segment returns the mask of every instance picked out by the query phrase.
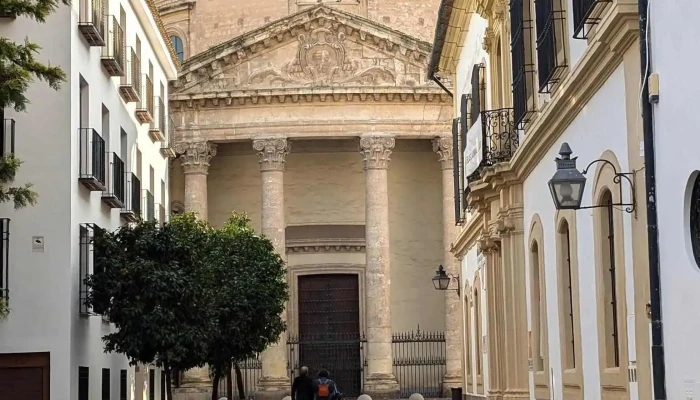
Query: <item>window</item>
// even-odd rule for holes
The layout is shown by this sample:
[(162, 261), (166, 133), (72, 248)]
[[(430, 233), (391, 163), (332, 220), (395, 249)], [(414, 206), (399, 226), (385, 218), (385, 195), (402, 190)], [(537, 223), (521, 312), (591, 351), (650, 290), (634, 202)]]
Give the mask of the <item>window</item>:
[(542, 269), (540, 265), (540, 249), (537, 241), (533, 241), (530, 250), (530, 259), (532, 283), (531, 284), (531, 299), (532, 319), (531, 323), (532, 335), (533, 363), (533, 368), (534, 372), (541, 372), (545, 371), (545, 364), (547, 347), (546, 334), (546, 309), (544, 299), (545, 296), (543, 283), (544, 277)]
[(590, 32), (590, 28), (595, 25), (600, 21), (600, 17), (607, 3), (611, 3), (613, 0), (572, 0), (573, 10), (573, 19), (574, 33), (573, 37), (577, 39), (587, 39)]
[(128, 380), (127, 370), (122, 369), (120, 372), (120, 400), (127, 400), (127, 396)]
[(606, 206), (601, 208), (601, 228), (603, 275), (603, 291), (604, 289), (603, 302), (604, 312), (605, 362), (607, 367), (611, 368), (620, 366), (620, 343), (618, 333), (619, 322), (618, 315), (617, 281), (615, 259), (615, 229), (613, 209), (613, 200), (610, 191), (606, 190), (602, 195), (600, 204)]
[(110, 144), (110, 115), (109, 111), (103, 103), (102, 108), (102, 130), (101, 134), (105, 142), (105, 152), (109, 152), (111, 147)]
[(79, 82), (80, 86), (79, 101), (80, 105), (79, 112), (79, 118), (80, 128), (89, 128), (89, 86), (81, 74), (80, 77)]
[(7, 300), (9, 297), (9, 256), (10, 218), (1, 218), (0, 221), (0, 298)]
[(80, 366), (79, 368), (78, 381), (78, 400), (89, 400), (89, 368)]
[(562, 353), (563, 365), (566, 370), (576, 368), (576, 350), (574, 320), (575, 316), (574, 311), (573, 294), (574, 292), (573, 285), (571, 259), (571, 250), (570, 229), (567, 221), (563, 220), (559, 228), (559, 242), (560, 250), (559, 255), (560, 277), (559, 294), (560, 310), (562, 318), (561, 322), (563, 331), (563, 346)]
[(120, 156), (125, 163), (127, 163), (128, 141), (128, 137), (126, 132), (122, 129), (120, 129)]
[(695, 178), (692, 190), (690, 204), (690, 239), (694, 257), (697, 265), (700, 267), (700, 174)]
[(563, 71), (567, 65), (566, 49), (566, 44), (567, 36), (565, 35), (566, 13), (561, 0), (535, 0), (536, 16), (537, 44), (537, 66), (539, 78), (539, 93), (550, 93), (559, 80)]
[(155, 400), (155, 370), (151, 369), (149, 369), (149, 385), (148, 383), (149, 389), (149, 400)]
[(173, 35), (170, 38), (176, 53), (177, 57), (180, 62), (184, 62), (184, 47), (183, 42), (181, 38)]
[(93, 240), (95, 230), (99, 228), (94, 224), (81, 224), (79, 230), (80, 239), (79, 240), (79, 289), (79, 311), (81, 315), (88, 315), (92, 314), (91, 309), (87, 306), (86, 302), (89, 290), (84, 280), (91, 274), (97, 272), (93, 270), (94, 266)]
[(481, 289), (480, 282), (477, 277), (474, 289), (473, 303), (475, 312), (475, 335), (476, 333), (475, 342), (476, 368), (476, 372), (477, 376), (482, 376), (482, 364), (483, 360), (482, 347), (482, 320), (480, 292)]
[(514, 116), (514, 122), (518, 127), (528, 122), (529, 117), (535, 110), (535, 98), (533, 89), (534, 65), (532, 53), (530, 0), (510, 0), (511, 46), (512, 80), (512, 85)]
[[(471, 293), (471, 291), (468, 285), (465, 285), (464, 292), (465, 293), (464, 300), (464, 312), (465, 330), (464, 328), (465, 336), (465, 368), (467, 377), (471, 378), (472, 374), (472, 355), (471, 350), (472, 346), (471, 342), (472, 338), (472, 325), (471, 321), (472, 319), (471, 314), (472, 310), (469, 298)], [(470, 378), (467, 382), (471, 382)], [(466, 388), (465, 391), (469, 391)], [(469, 383), (466, 384), (469, 386)]]
[(111, 400), (111, 394), (110, 396), (111, 391), (110, 382), (110, 369), (108, 368), (103, 368), (102, 371), (102, 393), (101, 400)]
[(460, 225), (465, 221), (464, 210), (464, 205), (462, 204), (463, 178), (463, 173), (462, 162), (463, 154), (460, 150), (462, 147), (462, 140), (460, 136), (460, 118), (454, 118), (452, 123), (453, 157), (453, 177), (454, 195), (455, 217), (455, 224)]
[(164, 371), (161, 371), (160, 384), (160, 400), (166, 400), (166, 375)]

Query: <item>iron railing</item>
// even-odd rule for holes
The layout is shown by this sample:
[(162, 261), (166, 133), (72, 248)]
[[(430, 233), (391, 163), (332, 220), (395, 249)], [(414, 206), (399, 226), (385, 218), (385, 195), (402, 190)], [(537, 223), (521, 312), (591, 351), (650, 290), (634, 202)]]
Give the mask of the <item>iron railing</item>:
[(79, 175), (79, 180), (89, 189), (93, 191), (105, 191), (106, 164), (105, 141), (94, 128), (79, 128), (79, 141), (80, 149), (79, 160), (80, 164)]
[(531, 58), (528, 53), (531, 33), (531, 21), (525, 18), (523, 0), (510, 0), (511, 37), (512, 86), (515, 124), (520, 125), (526, 123), (530, 115), (535, 111), (530, 100), (532, 88), (529, 88), (528, 81), (532, 79), (534, 68)]
[(103, 0), (80, 0), (79, 9), (79, 28), (90, 46), (105, 46), (105, 9)]
[(156, 96), (154, 99), (155, 106), (153, 118), (153, 122), (149, 130), (149, 135), (153, 141), (162, 141), (165, 139), (166, 125), (166, 111), (165, 104), (162, 97)]
[(142, 123), (150, 123), (154, 122), (154, 96), (153, 94), (154, 90), (151, 78), (147, 74), (143, 74), (142, 85), (141, 98), (138, 106), (136, 112), (137, 119)]
[(256, 356), (238, 364), (238, 370), (240, 371), (244, 392), (243, 394), (239, 393), (236, 381), (237, 377), (237, 372), (233, 369), (231, 373), (233, 379), (232, 386), (233, 393), (229, 393), (228, 388), (228, 377), (224, 376), (220, 378), (218, 389), (219, 398), (224, 397), (233, 400), (251, 400), (255, 398), (256, 387), (259, 380), (262, 376), (262, 364), (258, 356)]
[(475, 172), (467, 178), (470, 182), (480, 179), (481, 170), (485, 166), (491, 166), (498, 163), (510, 161), (519, 146), (519, 136), (514, 117), (514, 110), (510, 107), (501, 109), (484, 111), (481, 113), (482, 127), (482, 159), (481, 163)]
[(86, 282), (87, 277), (92, 273), (97, 272), (93, 270), (94, 264), (94, 246), (93, 248), (94, 235), (97, 225), (90, 223), (85, 224), (80, 224), (79, 239), (79, 314), (85, 316), (93, 314), (91, 309), (86, 303), (89, 293), (89, 289)]
[(10, 218), (0, 218), (0, 298), (5, 299), (6, 306), (9, 299), (9, 275), (10, 229)]
[(144, 190), (143, 198), (144, 200), (144, 206), (146, 214), (145, 216), (147, 221), (156, 221), (155, 212), (155, 201), (154, 196), (150, 190)]
[(120, 81), (120, 92), (127, 103), (136, 102), (140, 101), (141, 85), (141, 62), (133, 47), (126, 47), (125, 54), (125, 72)]
[(101, 58), (102, 64), (107, 72), (112, 76), (123, 76), (125, 71), (125, 43), (123, 30), (115, 16), (111, 15), (107, 17), (107, 43), (102, 49), (102, 54)]
[(176, 155), (173, 148), (171, 146), (174, 128), (174, 121), (170, 116), (167, 120), (167, 126), (165, 130), (165, 136), (161, 143), (161, 147), (160, 151), (162, 156), (165, 157), (174, 158)]
[(577, 39), (587, 39), (590, 32), (590, 27), (591, 27), (599, 23), (601, 19), (600, 16), (602, 11), (605, 7), (606, 2), (611, 4), (612, 0), (573, 0), (572, 4), (573, 8), (573, 19), (574, 33), (573, 37)]
[(134, 222), (141, 218), (141, 183), (139, 178), (132, 172), (126, 172), (126, 198), (125, 204), (120, 213), (124, 219), (130, 222)]
[(163, 204), (157, 203), (156, 206), (157, 218), (159, 226), (163, 226), (167, 221), (167, 217), (165, 207)]
[(446, 371), (446, 349), (444, 332), (423, 332), (419, 328), (415, 331), (396, 333), (392, 335), (393, 371), (400, 385), (400, 397), (407, 398), (414, 393), (419, 393), (426, 398), (442, 398), (442, 379)]
[(13, 154), (15, 153), (15, 119), (4, 119), (3, 122), (0, 133), (0, 155)]
[(109, 166), (108, 167), (106, 187), (107, 185), (107, 191), (103, 193), (102, 197), (105, 202), (113, 208), (123, 208), (125, 199), (125, 167), (124, 163), (116, 153), (108, 153)]
[(566, 15), (560, 0), (535, 0), (536, 14), (537, 48), (537, 54), (539, 82), (539, 93), (550, 93), (552, 89), (558, 82), (567, 64), (565, 45), (566, 38), (563, 33), (565, 32)]

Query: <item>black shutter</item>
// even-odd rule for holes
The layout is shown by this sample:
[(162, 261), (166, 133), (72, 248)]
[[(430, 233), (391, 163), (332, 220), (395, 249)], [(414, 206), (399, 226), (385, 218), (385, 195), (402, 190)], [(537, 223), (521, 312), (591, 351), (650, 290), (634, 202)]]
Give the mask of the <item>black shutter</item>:
[(469, 94), (462, 94), (461, 99), (460, 109), (461, 131), (461, 145), (460, 149), (463, 151), (465, 147), (466, 139), (466, 135), (468, 131), (471, 126), (469, 119), (470, 110), (469, 109)]
[(127, 370), (121, 370), (120, 373), (120, 400), (127, 400), (127, 383), (128, 381)]
[(78, 400), (89, 400), (89, 367), (79, 367), (78, 382)]
[(151, 369), (149, 369), (149, 400), (155, 400), (155, 370)]
[(481, 104), (480, 85), (481, 79), (480, 75), (481, 71), (481, 64), (476, 64), (473, 68), (471, 80), (471, 122), (470, 126), (474, 124), (478, 118), (481, 111)]
[(459, 134), (459, 119), (455, 118), (452, 125), (453, 145), (453, 168), (454, 190), (455, 218), (455, 223), (459, 224), (461, 221), (462, 208), (461, 203), (461, 177), (462, 175), (460, 165), (461, 156), (460, 152), (461, 146)]
[(160, 399), (162, 400), (166, 400), (166, 373), (163, 371), (161, 371), (160, 388)]
[(101, 399), (104, 400), (111, 400), (111, 397), (110, 392), (111, 388), (110, 375), (111, 373), (109, 368), (103, 368), (102, 371), (102, 395)]

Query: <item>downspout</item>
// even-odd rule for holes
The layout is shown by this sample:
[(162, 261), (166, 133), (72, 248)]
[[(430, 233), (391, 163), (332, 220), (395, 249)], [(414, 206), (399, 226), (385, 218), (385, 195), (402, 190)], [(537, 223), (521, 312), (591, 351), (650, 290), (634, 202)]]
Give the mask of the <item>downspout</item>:
[(647, 25), (649, 0), (638, 0), (642, 89), (641, 95), (645, 167), (646, 205), (650, 290), (651, 333), (652, 339), (651, 349), (653, 390), (655, 400), (666, 400), (665, 369), (661, 299), (660, 266), (656, 193), (655, 153), (652, 106), (649, 100), (648, 81), (650, 70), (648, 63), (648, 56)]
[(432, 74), (430, 78), (430, 80), (434, 81), (437, 85), (451, 97), (453, 97), (453, 94), (449, 90), (440, 80), (437, 76), (436, 74)]

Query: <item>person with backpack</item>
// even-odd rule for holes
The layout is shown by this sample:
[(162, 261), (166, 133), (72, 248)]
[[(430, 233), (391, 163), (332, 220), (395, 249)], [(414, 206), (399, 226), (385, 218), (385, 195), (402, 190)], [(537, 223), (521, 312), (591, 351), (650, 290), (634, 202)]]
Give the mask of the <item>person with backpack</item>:
[(336, 384), (329, 377), (329, 373), (325, 368), (318, 372), (318, 377), (314, 383), (315, 388), (316, 400), (336, 400), (343, 396), (338, 392)]
[(291, 400), (314, 400), (315, 392), (315, 387), (313, 378), (309, 376), (309, 370), (307, 366), (302, 366), (300, 370), (300, 376), (296, 377), (293, 382), (291, 390)]

